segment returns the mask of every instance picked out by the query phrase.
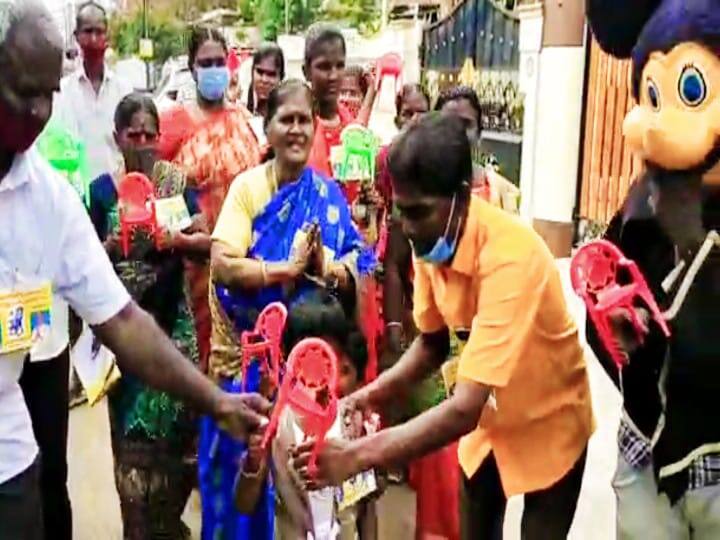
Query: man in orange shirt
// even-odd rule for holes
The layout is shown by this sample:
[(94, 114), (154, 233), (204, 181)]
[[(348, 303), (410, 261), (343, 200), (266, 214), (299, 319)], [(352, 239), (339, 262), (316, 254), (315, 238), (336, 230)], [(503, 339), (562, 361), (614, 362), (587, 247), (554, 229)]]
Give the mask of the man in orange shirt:
[(585, 465), (587, 443), (594, 428), (586, 366), (576, 328), (565, 302), (560, 278), (553, 257), (540, 237), (515, 217), (470, 194), (472, 172), (470, 148), (462, 120), (445, 115), (431, 115), (407, 131), (392, 146), (388, 162), (393, 177), (394, 199), (415, 254), (414, 317), (421, 334), (395, 366), (352, 396), (360, 410), (385, 408), (437, 368), (448, 358), (449, 328), (468, 339), (459, 361), (455, 391), (449, 399), (406, 423), (353, 442), (325, 441), (318, 464), (320, 474), (310, 479), (306, 468), (311, 442), (297, 449), (295, 465), (311, 487), (337, 483), (365, 469), (399, 464), (426, 454), (460, 438), (459, 450), (462, 490), (461, 521), (463, 539), (500, 538), (507, 496), (525, 494), (522, 538), (564, 539), (572, 523)]

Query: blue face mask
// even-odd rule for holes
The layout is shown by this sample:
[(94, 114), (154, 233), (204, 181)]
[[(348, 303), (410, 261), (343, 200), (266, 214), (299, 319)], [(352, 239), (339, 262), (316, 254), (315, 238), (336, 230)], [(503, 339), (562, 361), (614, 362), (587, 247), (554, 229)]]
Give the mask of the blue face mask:
[(197, 68), (196, 72), (198, 89), (201, 96), (208, 101), (218, 101), (223, 98), (229, 85), (230, 76), (228, 68), (225, 66), (217, 67)]
[(444, 264), (451, 260), (455, 253), (457, 246), (461, 222), (458, 222), (454, 238), (451, 242), (447, 238), (453, 219), (457, 200), (457, 193), (453, 197), (450, 213), (444, 234), (438, 239), (432, 249), (425, 254), (417, 256), (423, 261), (432, 264), (439, 265)]

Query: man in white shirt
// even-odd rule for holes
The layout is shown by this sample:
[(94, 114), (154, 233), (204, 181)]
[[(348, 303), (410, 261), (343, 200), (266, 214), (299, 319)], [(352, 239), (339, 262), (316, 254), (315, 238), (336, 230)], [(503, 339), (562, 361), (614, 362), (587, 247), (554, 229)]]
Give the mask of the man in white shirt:
[(106, 64), (105, 55), (108, 45), (108, 31), (107, 16), (103, 7), (93, 2), (88, 2), (81, 5), (77, 12), (75, 36), (82, 53), (82, 65), (75, 71), (61, 80), (60, 92), (56, 97), (55, 114), (58, 122), (86, 144), (91, 178), (96, 178), (102, 174), (116, 171), (121, 157), (114, 140), (114, 116), (116, 108), (121, 99), (133, 91), (131, 84), (117, 76)]
[[(0, 498), (0, 537), (16, 540), (43, 540), (42, 500), (39, 489), (38, 449), (23, 394), (18, 383), (25, 358), (33, 343), (28, 337), (46, 323), (49, 287), (73, 308), (115, 354), (120, 367), (148, 384), (182, 399), (199, 412), (211, 414), (234, 436), (241, 437), (265, 424), (269, 403), (258, 395), (224, 393), (181, 355), (151, 317), (137, 306), (117, 278), (77, 194), (32, 147), (52, 113), (53, 94), (59, 87), (62, 65), (62, 41), (49, 14), (34, 0), (0, 0), (0, 323)], [(57, 538), (54, 531), (47, 531), (47, 538)]]

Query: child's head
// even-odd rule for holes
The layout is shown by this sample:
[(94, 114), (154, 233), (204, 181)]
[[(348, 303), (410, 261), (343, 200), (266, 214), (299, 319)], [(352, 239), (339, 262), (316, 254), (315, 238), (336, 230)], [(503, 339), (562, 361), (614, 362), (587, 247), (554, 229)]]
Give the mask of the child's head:
[(330, 102), (337, 102), (339, 95), (340, 83), (345, 69), (346, 45), (342, 33), (335, 27), (326, 23), (316, 23), (309, 28), (306, 33), (305, 49), (303, 70), (306, 78), (312, 87), (315, 99), (318, 103), (323, 104)]
[(397, 113), (395, 121), (397, 127), (401, 130), (429, 111), (430, 107), (430, 98), (420, 84), (405, 84), (397, 96), (396, 101), (396, 109)]
[(339, 99), (340, 103), (346, 107), (356, 116), (359, 111), (368, 89), (368, 85), (363, 68), (358, 65), (353, 65), (346, 68), (340, 83), (340, 95)]
[(471, 88), (467, 86), (456, 86), (447, 90), (441, 94), (435, 106), (435, 110), (456, 116), (462, 119), (466, 125), (468, 137), (472, 146), (479, 142), (482, 128), (483, 112), (477, 93)]
[(333, 296), (325, 292), (314, 294), (291, 307), (284, 336), (284, 347), (287, 355), (300, 340), (310, 337), (321, 338), (329, 343), (338, 357), (338, 381), (337, 392), (339, 397), (343, 397), (351, 393), (361, 385), (367, 362), (367, 348), (364, 337), (353, 321), (348, 318), (340, 302)]

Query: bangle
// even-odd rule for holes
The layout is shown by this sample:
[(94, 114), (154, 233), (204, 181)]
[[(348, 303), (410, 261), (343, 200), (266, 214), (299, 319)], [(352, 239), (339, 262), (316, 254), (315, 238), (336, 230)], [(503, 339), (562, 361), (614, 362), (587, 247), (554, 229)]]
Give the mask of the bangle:
[(387, 328), (395, 327), (399, 327), (401, 328), (403, 327), (403, 323), (395, 321), (391, 321), (393, 322), (387, 322), (386, 325)]
[(263, 287), (267, 285), (267, 264), (265, 261), (261, 261), (261, 275), (262, 285)]

